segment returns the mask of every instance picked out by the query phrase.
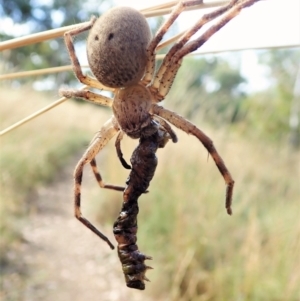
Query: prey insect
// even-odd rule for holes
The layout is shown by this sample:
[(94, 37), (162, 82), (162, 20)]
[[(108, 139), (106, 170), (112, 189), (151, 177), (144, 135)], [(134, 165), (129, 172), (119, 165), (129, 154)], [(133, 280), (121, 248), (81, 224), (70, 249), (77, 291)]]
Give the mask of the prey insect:
[[(140, 252), (136, 243), (137, 239), (137, 215), (139, 210), (138, 205), (138, 199), (147, 189), (154, 175), (157, 164), (157, 158), (155, 154), (158, 148), (164, 147), (168, 140), (172, 137), (173, 142), (177, 142), (177, 136), (171, 131), (167, 132), (162, 126), (150, 136), (141, 137), (138, 144), (131, 157), (132, 168), (126, 183), (127, 185), (123, 194), (123, 203), (121, 211), (118, 218), (114, 224), (113, 232), (118, 243), (118, 254), (121, 261), (126, 283), (128, 287), (143, 290), (145, 286), (144, 280), (148, 280), (145, 274), (150, 267), (145, 265), (144, 262), (147, 259), (153, 259), (149, 256), (147, 256)], [(157, 127), (157, 123), (152, 126)]]
[[(192, 0), (190, 1), (180, 1), (175, 7), (167, 20), (152, 38), (148, 23), (142, 14), (135, 10), (127, 7), (118, 7), (109, 11), (98, 19), (93, 16), (88, 24), (65, 33), (65, 41), (72, 63), (74, 73), (80, 82), (87, 85), (91, 88), (106, 89), (114, 93), (113, 99), (89, 90), (76, 90), (64, 89), (60, 91), (62, 95), (69, 98), (73, 97), (82, 98), (93, 103), (111, 107), (114, 115), (103, 125), (78, 163), (74, 171), (75, 184), (74, 191), (75, 213), (76, 218), (109, 244), (113, 250), (113, 245), (106, 236), (102, 233), (83, 216), (80, 209), (81, 205), (81, 185), (84, 166), (90, 163), (100, 187), (122, 191), (123, 187), (105, 184), (102, 179), (96, 165), (95, 157), (117, 133), (117, 153), (124, 167), (128, 167), (122, 156), (119, 143), (123, 134), (135, 139), (141, 139), (138, 149), (142, 150), (144, 143), (157, 135), (163, 127), (169, 134), (170, 123), (183, 131), (196, 137), (205, 147), (213, 159), (225, 181), (226, 187), (225, 206), (228, 214), (232, 214), (231, 205), (234, 182), (232, 177), (221, 157), (218, 153), (211, 139), (202, 132), (198, 127), (176, 113), (157, 105), (167, 96), (184, 57), (199, 48), (214, 34), (240, 13), (242, 9), (251, 5), (260, 0), (230, 0), (228, 4), (202, 16), (191, 29), (175, 42), (166, 55), (157, 71), (155, 72), (156, 50), (167, 31), (177, 18), (187, 7), (202, 3), (202, 1)], [(83, 74), (81, 67), (74, 48), (73, 37), (90, 29), (87, 44), (87, 55), (90, 68), (96, 78)], [(193, 35), (197, 32), (207, 23), (219, 17), (217, 21), (197, 38), (190, 40)], [(119, 255), (123, 264), (123, 269), (126, 264), (126, 257), (120, 248), (119, 240)], [(131, 185), (130, 181), (125, 191), (124, 198), (130, 190)], [(125, 225), (118, 219), (115, 229)], [(129, 228), (136, 222), (133, 214), (129, 219), (132, 223)], [(139, 191), (140, 182), (136, 182), (134, 191)], [(125, 243), (131, 246), (131, 241), (128, 237)], [(147, 169), (143, 176), (148, 177)]]

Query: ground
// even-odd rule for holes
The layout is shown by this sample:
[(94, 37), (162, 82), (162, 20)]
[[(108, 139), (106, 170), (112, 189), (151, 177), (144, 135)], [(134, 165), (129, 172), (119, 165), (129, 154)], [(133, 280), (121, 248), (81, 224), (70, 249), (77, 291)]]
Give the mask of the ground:
[[(139, 291), (127, 288), (125, 282), (116, 250), (111, 250), (108, 245), (80, 223), (73, 215), (72, 192), (73, 181), (72, 174), (76, 161), (74, 161), (61, 171), (54, 182), (47, 186), (39, 189), (36, 197), (37, 211), (31, 216), (29, 221), (24, 228), (23, 233), (25, 240), (20, 256), (28, 273), (21, 300), (30, 301), (40, 300), (47, 301), (61, 301), (70, 300), (74, 301), (91, 300), (111, 301), (116, 300), (148, 300), (149, 291)], [(112, 234), (112, 227), (101, 229), (114, 242), (114, 238)]]

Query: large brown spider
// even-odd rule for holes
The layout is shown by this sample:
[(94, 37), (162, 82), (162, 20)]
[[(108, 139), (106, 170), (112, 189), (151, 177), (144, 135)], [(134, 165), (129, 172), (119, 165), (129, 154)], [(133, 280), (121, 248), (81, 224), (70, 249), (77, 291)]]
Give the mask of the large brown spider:
[[(155, 74), (155, 52), (164, 35), (179, 15), (186, 7), (201, 3), (203, 1), (182, 1), (177, 4), (167, 20), (152, 39), (148, 24), (142, 14), (132, 8), (118, 7), (109, 11), (98, 19), (92, 17), (88, 25), (80, 27), (65, 33), (65, 40), (73, 66), (73, 69), (78, 80), (92, 88), (105, 89), (112, 91), (115, 95), (113, 99), (95, 93), (89, 90), (60, 90), (61, 94), (66, 97), (77, 97), (101, 105), (112, 107), (113, 115), (103, 126), (93, 139), (90, 145), (76, 166), (74, 174), (75, 180), (75, 216), (84, 224), (100, 237), (107, 242), (112, 249), (114, 248), (111, 242), (85, 218), (82, 215), (80, 210), (82, 177), (84, 165), (90, 163), (100, 187), (124, 191), (123, 187), (105, 184), (97, 170), (95, 157), (100, 151), (115, 135), (119, 133), (116, 143), (119, 157), (122, 157), (119, 145), (124, 133), (133, 138), (149, 137), (162, 128), (171, 135), (170, 127), (166, 121), (187, 133), (195, 136), (202, 143), (214, 160), (226, 183), (226, 197), (225, 204), (228, 214), (232, 213), (231, 204), (234, 182), (222, 159), (215, 148), (211, 139), (193, 124), (177, 114), (158, 105), (166, 96), (170, 89), (183, 58), (201, 46), (215, 33), (238, 14), (242, 9), (251, 5), (260, 0), (232, 0), (226, 5), (210, 13), (206, 14), (172, 46)], [(83, 74), (74, 47), (72, 37), (91, 28), (87, 42), (87, 53), (89, 64), (95, 78)], [(192, 36), (205, 24), (223, 14), (225, 15), (195, 40), (189, 41)]]

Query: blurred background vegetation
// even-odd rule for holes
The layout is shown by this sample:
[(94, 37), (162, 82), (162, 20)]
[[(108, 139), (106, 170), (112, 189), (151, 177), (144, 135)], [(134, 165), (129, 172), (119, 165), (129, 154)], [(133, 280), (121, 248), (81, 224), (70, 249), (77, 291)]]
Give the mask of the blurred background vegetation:
[[(165, 149), (158, 152), (159, 167), (150, 187), (150, 193), (140, 198), (139, 234), (139, 248), (155, 258), (155, 269), (151, 274), (151, 295), (158, 300), (180, 300), (185, 301), (210, 300), (300, 300), (300, 227), (299, 144), (300, 72), (299, 66), (300, 48), (286, 49), (251, 51), (258, 57), (258, 63), (265, 71), (265, 88), (258, 90), (247, 90), (248, 77), (241, 71), (242, 52), (186, 58), (164, 105), (191, 120), (212, 138), (236, 181), (233, 204), (234, 215), (229, 218), (223, 209), (224, 185), (221, 177), (201, 145), (194, 138), (178, 132), (180, 142), (176, 145), (167, 145)], [(108, 111), (104, 111), (104, 118), (99, 118), (104, 109), (69, 101), (58, 111), (52, 112), (10, 133), (1, 139), (0, 167), (1, 173), (1, 214), (0, 229), (1, 233), (0, 258), (2, 278), (16, 272), (26, 277), (24, 270), (11, 254), (18, 254), (18, 249), (22, 241), (21, 228), (31, 221), (26, 218), (36, 206), (30, 197), (39, 186), (49, 183), (78, 151), (83, 151), (93, 134), (105, 122)], [(109, 7), (105, 1), (98, 3), (97, 9), (89, 2), (83, 6), (80, 1), (52, 1), (50, 6), (38, 2), (0, 0), (0, 17), (9, 15), (12, 20), (24, 27), (30, 33), (84, 21), (92, 14), (98, 15)], [(7, 81), (2, 82), (0, 91), (1, 107), (1, 130), (57, 97), (57, 90), (62, 83), (74, 84), (74, 77), (70, 71), (56, 75), (50, 75), (41, 81), (44, 92), (37, 92), (36, 78)], [(38, 69), (69, 64), (69, 60), (62, 39), (58, 39), (1, 53), (0, 70), (7, 72)], [(95, 200), (98, 220), (110, 224), (115, 220), (122, 204), (113, 202), (101, 190), (101, 204)], [(115, 182), (126, 180), (115, 177), (120, 165), (114, 158), (115, 152), (107, 154), (109, 165), (102, 171)], [(14, 37), (0, 27), (1, 41)], [(129, 147), (125, 142), (125, 152), (129, 158), (134, 142)], [(59, 23), (53, 24), (53, 14), (61, 16)], [(154, 31), (160, 22), (159, 18), (151, 23)]]

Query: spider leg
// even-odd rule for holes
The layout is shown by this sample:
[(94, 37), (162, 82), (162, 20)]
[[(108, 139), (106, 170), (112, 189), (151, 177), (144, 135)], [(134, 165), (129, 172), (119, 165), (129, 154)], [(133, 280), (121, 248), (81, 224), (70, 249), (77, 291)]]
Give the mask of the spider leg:
[(82, 69), (75, 51), (74, 43), (72, 37), (90, 29), (91, 29), (97, 19), (94, 15), (91, 19), (89, 23), (89, 24), (81, 26), (77, 28), (71, 30), (65, 33), (64, 36), (65, 43), (69, 53), (73, 67), (73, 72), (74, 70), (75, 75), (81, 83), (85, 84), (94, 88), (101, 89), (109, 90), (110, 91), (114, 91), (114, 89), (106, 87), (95, 79), (89, 76), (83, 74)]
[(153, 82), (151, 86), (152, 91), (157, 91), (160, 85), (161, 81), (162, 78), (167, 69), (170, 65), (173, 57), (179, 49), (181, 49), (190, 39), (194, 34), (202, 28), (205, 24), (219, 16), (225, 12), (233, 6), (238, 0), (232, 0), (230, 3), (210, 13), (204, 14), (200, 20), (189, 30), (173, 45), (166, 55), (156, 74)]
[(115, 145), (118, 157), (121, 163), (125, 169), (131, 169), (131, 167), (126, 161), (123, 157), (123, 154), (121, 150), (121, 140), (123, 139), (124, 133), (123, 131), (120, 131), (115, 142)]
[(182, 2), (179, 2), (175, 7), (171, 13), (168, 20), (160, 27), (155, 36), (150, 43), (147, 49), (147, 55), (148, 59), (146, 67), (145, 74), (142, 80), (142, 84), (146, 85), (150, 83), (152, 79), (155, 67), (155, 50), (159, 43), (160, 42), (167, 31), (177, 18), (184, 8)]
[(173, 143), (177, 143), (178, 141), (177, 135), (176, 134), (172, 129), (170, 125), (163, 119), (161, 117), (157, 116), (154, 115), (153, 117), (159, 122), (161, 126), (169, 135), (170, 136)]
[(152, 108), (152, 112), (157, 115), (165, 119), (178, 128), (189, 134), (194, 135), (204, 146), (212, 157), (216, 164), (225, 181), (226, 185), (226, 191), (225, 208), (227, 209), (227, 213), (231, 215), (232, 213), (231, 205), (232, 203), (232, 196), (234, 184), (234, 181), (230, 173), (226, 167), (222, 159), (215, 148), (211, 139), (207, 136), (198, 128), (192, 123), (175, 113), (169, 110), (163, 108), (153, 103)]
[[(205, 14), (171, 49), (164, 60), (159, 70), (151, 87), (151, 91), (155, 94), (156, 92), (156, 99), (160, 101), (165, 98), (169, 91), (175, 78), (177, 72), (181, 65), (183, 57), (201, 47), (207, 40), (241, 12), (242, 9), (252, 5), (259, 0), (247, 0), (240, 2), (236, 0), (232, 0), (229, 4), (211, 13)], [(203, 25), (219, 16), (224, 13), (226, 14), (212, 26), (204, 32), (201, 36), (194, 40), (189, 42), (188, 41), (192, 35), (196, 33)]]
[(105, 184), (99, 171), (98, 170), (96, 163), (96, 159), (94, 157), (90, 162), (90, 164), (92, 168), (92, 170), (98, 183), (101, 188), (109, 189), (118, 191), (122, 191), (122, 193), (125, 189), (125, 187), (111, 184)]
[(64, 89), (60, 89), (59, 91), (60, 95), (61, 95), (67, 98), (71, 98), (73, 97), (77, 98), (81, 98), (87, 101), (92, 103), (110, 107), (112, 107), (113, 100), (111, 98), (98, 94), (95, 93), (88, 90), (82, 90)]
[(152, 40), (148, 46), (147, 51), (147, 56), (148, 58), (144, 76), (142, 80), (142, 84), (147, 85), (152, 81), (153, 75), (155, 68), (155, 51), (158, 45), (161, 41), (163, 37), (170, 27), (174, 22), (183, 10), (188, 6), (194, 6), (200, 4), (204, 3), (203, 2), (202, 0), (194, 0), (192, 1), (180, 1), (174, 8), (171, 13), (169, 17), (161, 27), (160, 27), (155, 36)]
[(101, 149), (103, 149), (108, 142), (119, 130), (116, 120), (113, 117), (108, 120), (94, 138), (92, 142), (82, 157), (77, 164), (74, 173), (74, 181), (75, 179), (74, 188), (74, 197), (75, 213), (75, 217), (98, 236), (102, 239), (107, 242), (111, 249), (114, 249), (114, 247), (107, 237), (103, 234), (83, 216), (80, 209), (81, 203), (81, 186), (83, 173), (83, 169), (85, 165), (92, 162)]

